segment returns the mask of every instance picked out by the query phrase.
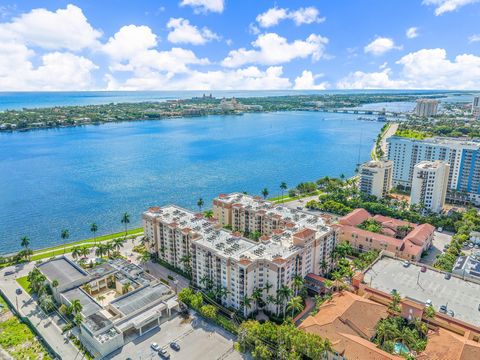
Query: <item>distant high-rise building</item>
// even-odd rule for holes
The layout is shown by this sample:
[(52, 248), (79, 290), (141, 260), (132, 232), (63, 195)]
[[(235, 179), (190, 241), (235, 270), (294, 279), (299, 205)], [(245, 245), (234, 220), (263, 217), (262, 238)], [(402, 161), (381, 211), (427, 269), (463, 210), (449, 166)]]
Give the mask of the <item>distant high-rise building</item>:
[(360, 177), (359, 182), (359, 187), (360, 191), (366, 194), (375, 196), (379, 198), (383, 198), (388, 194), (392, 187), (393, 165), (392, 161), (370, 161), (365, 163), (360, 166), (359, 173)]
[(480, 118), (480, 96), (476, 96), (473, 98), (472, 105), (472, 116), (477, 119)]
[(425, 117), (433, 116), (437, 115), (438, 105), (439, 102), (437, 100), (429, 99), (418, 99), (416, 102), (415, 114), (418, 116)]
[(412, 183), (412, 179), (414, 171), (414, 166), (422, 161), (430, 161), (441, 160), (447, 162), (450, 166), (448, 184), (448, 188), (453, 190), (450, 195), (454, 195), (465, 194), (473, 203), (480, 204), (480, 142), (448, 138), (433, 138), (422, 140), (418, 140), (395, 136), (393, 136), (387, 139), (388, 147), (388, 160), (393, 161), (393, 186), (411, 187)]
[(436, 160), (438, 161), (423, 161), (415, 165), (412, 181), (410, 204), (423, 204), (425, 208), (434, 212), (441, 212), (444, 207), (448, 184), (450, 166), (447, 162)]

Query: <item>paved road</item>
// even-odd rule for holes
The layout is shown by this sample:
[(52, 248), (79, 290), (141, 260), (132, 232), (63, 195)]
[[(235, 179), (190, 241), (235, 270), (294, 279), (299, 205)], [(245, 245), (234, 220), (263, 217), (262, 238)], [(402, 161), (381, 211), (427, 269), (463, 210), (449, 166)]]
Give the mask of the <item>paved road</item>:
[(4, 269), (1, 271), (15, 271), (15, 275), (5, 276), (0, 276), (0, 286), (10, 301), (14, 304), (21, 315), (29, 318), (33, 325), (37, 328), (40, 333), (55, 351), (65, 360), (73, 360), (82, 358), (82, 354), (80, 354), (76, 347), (69, 342), (65, 343), (63, 335), (61, 333), (61, 326), (66, 324), (57, 316), (48, 316), (44, 313), (31, 296), (24, 291), (19, 295), (15, 294), (16, 289), (20, 287), (16, 281), (16, 277), (21, 277), (27, 275), (33, 268), (34, 264), (31, 263), (18, 266), (12, 266)]

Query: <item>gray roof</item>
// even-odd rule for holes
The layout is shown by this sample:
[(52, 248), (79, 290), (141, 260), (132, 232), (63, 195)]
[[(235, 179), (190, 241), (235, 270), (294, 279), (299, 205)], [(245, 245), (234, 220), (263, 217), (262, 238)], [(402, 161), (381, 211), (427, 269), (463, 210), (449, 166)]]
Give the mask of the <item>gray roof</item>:
[(87, 294), (78, 287), (67, 291), (61, 294), (70, 302), (76, 299), (79, 300), (83, 308), (82, 313), (85, 318), (103, 309), (98, 303), (97, 303)]
[(86, 281), (89, 275), (64, 257), (59, 258), (53, 259), (38, 265), (37, 267), (47, 278), (47, 279), (51, 281), (56, 280), (59, 282), (59, 286), (63, 287), (83, 279)]
[(162, 284), (157, 285), (152, 287), (145, 287), (131, 292), (122, 297), (115, 300), (111, 302), (111, 305), (116, 308), (125, 315), (128, 315), (136, 311), (144, 308), (155, 303), (156, 303), (167, 295), (171, 294), (171, 290), (166, 286)]

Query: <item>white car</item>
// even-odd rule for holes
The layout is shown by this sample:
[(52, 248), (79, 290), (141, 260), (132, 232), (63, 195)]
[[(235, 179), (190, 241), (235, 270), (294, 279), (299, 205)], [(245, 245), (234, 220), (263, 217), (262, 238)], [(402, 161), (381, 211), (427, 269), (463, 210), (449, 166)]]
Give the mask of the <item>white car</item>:
[(432, 300), (428, 299), (425, 303), (425, 304), (427, 307), (432, 306)]
[(152, 343), (151, 343), (150, 347), (156, 352), (158, 352), (161, 348), (158, 343), (154, 342)]

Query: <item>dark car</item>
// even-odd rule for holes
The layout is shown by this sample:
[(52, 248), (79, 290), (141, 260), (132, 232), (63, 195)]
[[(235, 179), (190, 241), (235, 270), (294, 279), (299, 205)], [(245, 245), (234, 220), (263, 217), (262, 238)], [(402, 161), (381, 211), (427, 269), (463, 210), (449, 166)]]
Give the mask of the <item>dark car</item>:
[(178, 343), (174, 342), (171, 342), (170, 345), (171, 348), (176, 351), (180, 351), (180, 347)]
[(170, 354), (163, 348), (158, 351), (159, 356), (164, 359), (170, 359)]
[(15, 274), (15, 272), (10, 270), (8, 272), (7, 270), (4, 274), (4, 276), (7, 276)]
[(449, 273), (445, 273), (444, 279), (445, 278), (447, 280), (449, 280), (451, 278), (451, 274)]
[(22, 290), (19, 288), (16, 289), (16, 294), (18, 295), (22, 294)]
[(439, 309), (440, 312), (446, 314), (447, 312), (447, 306), (445, 305), (441, 305)]
[(425, 273), (427, 270), (426, 266), (422, 266), (421, 268), (421, 272)]

